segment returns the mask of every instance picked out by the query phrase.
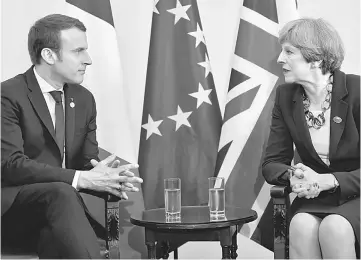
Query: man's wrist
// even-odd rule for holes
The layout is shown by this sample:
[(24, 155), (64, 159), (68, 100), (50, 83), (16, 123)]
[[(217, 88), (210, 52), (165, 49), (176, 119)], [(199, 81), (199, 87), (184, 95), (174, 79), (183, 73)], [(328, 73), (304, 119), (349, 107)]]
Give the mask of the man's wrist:
[(76, 171), (72, 182), (72, 186), (77, 190), (79, 190), (78, 183), (79, 178), (80, 174), (80, 171)]
[(86, 173), (86, 171), (76, 171), (77, 174), (78, 172), (78, 177), (76, 189), (78, 190), (83, 189), (87, 189), (88, 187), (86, 179), (84, 177), (84, 173)]

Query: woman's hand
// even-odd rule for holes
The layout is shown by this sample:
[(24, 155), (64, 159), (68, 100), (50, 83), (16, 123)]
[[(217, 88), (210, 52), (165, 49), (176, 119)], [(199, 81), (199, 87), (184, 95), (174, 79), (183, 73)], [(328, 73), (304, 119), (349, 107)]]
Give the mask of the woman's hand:
[(296, 165), (295, 164), (293, 173), (290, 179), (290, 183), (292, 188), (292, 191), (296, 193), (298, 197), (304, 197), (307, 199), (314, 198), (318, 196), (321, 191), (319, 184), (319, 178), (320, 174), (319, 174), (310, 168), (301, 163), (300, 163)]
[[(317, 180), (319, 176), (319, 174), (309, 167), (301, 163), (299, 163), (294, 166), (295, 169), (294, 174), (300, 178), (302, 176), (304, 177), (301, 179), (312, 180)], [(298, 168), (301, 171), (297, 171)]]
[(292, 187), (292, 191), (297, 194), (297, 196), (301, 198), (304, 197), (307, 199), (318, 197), (321, 191), (319, 186), (317, 182), (311, 183), (305, 182), (303, 183), (298, 183), (293, 186)]

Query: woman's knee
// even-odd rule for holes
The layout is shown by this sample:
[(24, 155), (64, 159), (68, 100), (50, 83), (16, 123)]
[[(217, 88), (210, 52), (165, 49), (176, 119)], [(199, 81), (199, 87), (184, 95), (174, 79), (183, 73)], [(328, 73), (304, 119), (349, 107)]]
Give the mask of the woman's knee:
[(290, 241), (292, 238), (296, 238), (300, 239), (305, 237), (309, 239), (312, 236), (317, 236), (318, 232), (318, 230), (321, 220), (317, 217), (307, 213), (297, 213), (292, 219), (290, 225), (289, 233), (290, 237)]
[(355, 242), (355, 238), (352, 226), (348, 220), (342, 216), (340, 215), (333, 214), (324, 218), (321, 223), (319, 229), (319, 236), (320, 242), (325, 241), (342, 241), (346, 242), (347, 241), (353, 243)]

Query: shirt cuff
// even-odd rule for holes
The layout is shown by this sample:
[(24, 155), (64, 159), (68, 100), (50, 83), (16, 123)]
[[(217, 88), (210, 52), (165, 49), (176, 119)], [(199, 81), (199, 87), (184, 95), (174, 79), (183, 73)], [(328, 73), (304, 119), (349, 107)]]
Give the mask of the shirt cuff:
[(78, 171), (76, 171), (72, 182), (72, 186), (77, 190), (78, 190), (77, 187), (78, 181), (80, 174), (80, 172)]

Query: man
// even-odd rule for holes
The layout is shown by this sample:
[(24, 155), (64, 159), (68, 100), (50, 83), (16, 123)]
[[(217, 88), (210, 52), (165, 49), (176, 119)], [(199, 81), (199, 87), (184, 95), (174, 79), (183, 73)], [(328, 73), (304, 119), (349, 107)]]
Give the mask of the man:
[(96, 138), (96, 108), (94, 98), (90, 92), (81, 85), (87, 66), (92, 63), (87, 51), (86, 27), (78, 20), (61, 14), (53, 14), (38, 20), (31, 28), (28, 35), (28, 49), (33, 66), (23, 74), (18, 75), (2, 83), (1, 90), (1, 172), (2, 186), (1, 190), (2, 230), (2, 243), (21, 243), (34, 247), (40, 258), (100, 258), (100, 251), (95, 232), (92, 227), (93, 220), (78, 192), (84, 189), (109, 193), (127, 199), (125, 191), (139, 191), (132, 183), (141, 183), (142, 179), (136, 177), (129, 170), (138, 166), (133, 164), (120, 166), (113, 155), (98, 164), (98, 146)]

